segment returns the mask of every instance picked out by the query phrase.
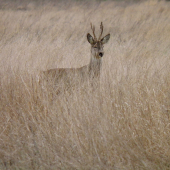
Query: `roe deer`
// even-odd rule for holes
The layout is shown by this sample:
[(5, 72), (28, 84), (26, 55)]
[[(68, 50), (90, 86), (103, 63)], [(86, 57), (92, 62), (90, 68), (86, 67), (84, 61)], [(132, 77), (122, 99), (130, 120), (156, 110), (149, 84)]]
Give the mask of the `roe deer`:
[(110, 34), (108, 34), (102, 38), (103, 28), (103, 26), (102, 21), (100, 26), (101, 32), (99, 37), (97, 40), (95, 33), (95, 28), (91, 23), (91, 27), (93, 34), (93, 38), (88, 32), (87, 37), (88, 42), (91, 44), (91, 59), (89, 64), (79, 68), (61, 68), (51, 69), (43, 72), (43, 75), (47, 78), (48, 82), (50, 81), (51, 83), (51, 80), (54, 85), (55, 83), (55, 87), (58, 86), (59, 83), (57, 83), (61, 81), (65, 84), (63, 85), (68, 88), (71, 84), (70, 85), (70, 81), (73, 82), (75, 78), (75, 76), (79, 76), (80, 80), (81, 78), (80, 82), (86, 80), (90, 78), (91, 81), (99, 84), (101, 67), (102, 62), (102, 58), (104, 54), (103, 45), (108, 42), (110, 38)]

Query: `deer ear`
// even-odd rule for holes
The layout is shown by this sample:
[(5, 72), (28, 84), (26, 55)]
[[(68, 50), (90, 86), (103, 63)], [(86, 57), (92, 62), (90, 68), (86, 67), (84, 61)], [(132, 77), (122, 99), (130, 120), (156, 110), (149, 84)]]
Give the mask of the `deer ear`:
[(101, 39), (101, 42), (104, 44), (108, 42), (110, 38), (110, 34), (107, 34), (106, 36)]
[(87, 35), (87, 39), (88, 41), (91, 45), (94, 44), (94, 40), (92, 36), (88, 33)]

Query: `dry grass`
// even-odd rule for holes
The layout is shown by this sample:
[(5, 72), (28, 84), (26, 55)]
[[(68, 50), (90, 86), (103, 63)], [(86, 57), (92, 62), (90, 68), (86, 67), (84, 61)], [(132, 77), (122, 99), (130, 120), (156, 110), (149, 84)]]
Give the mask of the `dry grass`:
[[(121, 3), (109, 1), (103, 2), (71, 2), (56, 2), (38, 4), (33, 1), (28, 4), (25, 0), (23, 4), (2, 4), (0, 12), (0, 101), (0, 169), (100, 169), (135, 169), (170, 169), (170, 95), (169, 91), (170, 83), (170, 58), (170, 9), (170, 3), (162, 1), (150, 1), (133, 4)], [(111, 39), (105, 47), (105, 54), (103, 58), (103, 64), (100, 91), (93, 91), (87, 86), (80, 85), (70, 93), (65, 88), (61, 88), (63, 93), (55, 96), (55, 88), (48, 89), (41, 86), (35, 81), (39, 71), (57, 67), (79, 67), (89, 63), (90, 57), (90, 46), (86, 39), (86, 33), (90, 31), (90, 21), (99, 26), (102, 20), (104, 24), (104, 34), (111, 32)], [(78, 77), (75, 81), (79, 81)]]

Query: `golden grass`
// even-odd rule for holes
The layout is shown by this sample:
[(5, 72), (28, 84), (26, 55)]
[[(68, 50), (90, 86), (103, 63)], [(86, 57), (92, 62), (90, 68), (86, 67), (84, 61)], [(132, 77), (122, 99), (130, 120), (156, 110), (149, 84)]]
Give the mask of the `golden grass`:
[[(69, 1), (69, 5), (65, 2), (53, 2), (42, 4), (38, 4), (34, 2), (29, 3), (25, 2), (21, 5), (17, 4), (2, 6), (0, 13), (0, 61), (0, 169), (127, 169), (170, 169), (170, 104), (169, 99), (170, 75), (170, 58), (170, 36), (170, 3), (162, 1), (150, 1), (139, 3), (121, 3), (109, 1), (103, 2), (76, 2)], [(100, 91), (94, 91), (87, 86), (80, 85), (71, 92), (61, 88), (62, 93), (57, 96), (55, 88), (44, 88), (37, 81), (37, 76), (40, 71), (59, 67), (79, 67), (89, 63), (90, 57), (90, 46), (86, 39), (86, 33), (91, 31), (89, 23), (94, 23), (98, 32), (101, 20), (104, 24), (104, 34), (111, 33), (111, 39), (105, 47), (105, 54), (103, 58), (103, 64)], [(78, 77), (74, 80), (79, 82)]]

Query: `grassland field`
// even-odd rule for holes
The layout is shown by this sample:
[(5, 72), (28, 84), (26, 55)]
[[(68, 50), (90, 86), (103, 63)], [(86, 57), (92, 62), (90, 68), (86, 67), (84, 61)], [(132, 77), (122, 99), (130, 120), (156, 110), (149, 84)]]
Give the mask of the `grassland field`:
[[(166, 1), (107, 1), (25, 1), (11, 1), (0, 1), (0, 170), (28, 170), (32, 169), (51, 170), (74, 170), (165, 170), (170, 169), (170, 46), (170, 3)], [(43, 71), (53, 68), (77, 68), (88, 64), (90, 60), (90, 45), (87, 41), (86, 34), (91, 33), (90, 21), (96, 26), (96, 33), (99, 34), (99, 27), (101, 20), (104, 25), (104, 34), (111, 33), (111, 39), (104, 47), (105, 53), (101, 72), (100, 89), (93, 91), (90, 87), (80, 84), (68, 92), (65, 86), (61, 85), (60, 94), (58, 95), (55, 88), (42, 87), (37, 77)], [(73, 77), (74, 81), (79, 82), (79, 78)]]

